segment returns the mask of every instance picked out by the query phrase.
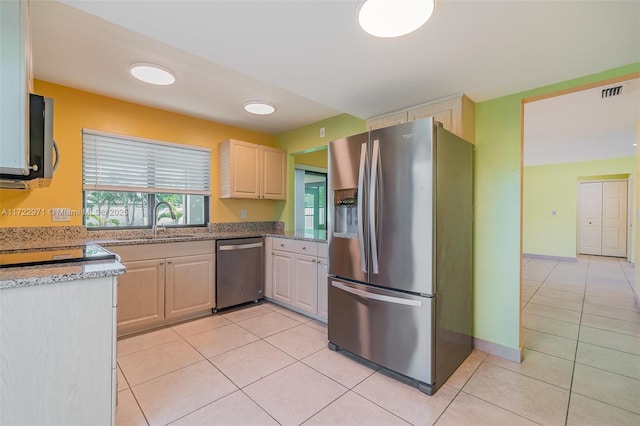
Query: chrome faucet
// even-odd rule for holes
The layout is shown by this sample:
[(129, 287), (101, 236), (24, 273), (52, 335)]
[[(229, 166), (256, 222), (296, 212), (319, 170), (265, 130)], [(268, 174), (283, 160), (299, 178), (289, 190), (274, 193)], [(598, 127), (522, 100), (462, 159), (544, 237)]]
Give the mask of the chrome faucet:
[[(152, 235), (155, 236), (157, 235), (157, 223), (158, 207), (164, 204), (165, 205), (167, 206), (170, 212), (172, 219), (175, 220), (176, 216), (173, 209), (170, 204), (164, 201), (163, 201), (156, 204), (154, 210), (153, 218), (152, 231)], [(166, 229), (164, 225), (165, 224), (162, 225), (163, 229)]]

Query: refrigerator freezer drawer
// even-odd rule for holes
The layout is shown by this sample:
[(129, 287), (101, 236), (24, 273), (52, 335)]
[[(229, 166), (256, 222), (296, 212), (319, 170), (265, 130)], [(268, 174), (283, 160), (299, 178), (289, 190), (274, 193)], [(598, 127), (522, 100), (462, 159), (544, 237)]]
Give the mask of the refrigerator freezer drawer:
[(398, 373), (429, 385), (434, 382), (433, 348), (434, 337), (432, 331), (435, 309), (435, 299), (406, 294), (331, 278), (329, 290), (329, 312), (328, 335), (330, 342), (357, 355)]

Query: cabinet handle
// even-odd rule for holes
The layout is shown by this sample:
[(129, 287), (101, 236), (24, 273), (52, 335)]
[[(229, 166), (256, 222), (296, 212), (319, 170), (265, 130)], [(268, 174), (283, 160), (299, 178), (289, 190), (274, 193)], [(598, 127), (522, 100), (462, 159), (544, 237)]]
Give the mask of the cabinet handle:
[(315, 263), (316, 263), (316, 259), (312, 259), (312, 262)]
[(168, 264), (172, 264), (172, 261), (170, 260), (167, 261)]
[(280, 244), (281, 248), (282, 247), (286, 246), (284, 244)]
[(308, 248), (304, 247), (301, 249), (305, 250)]
[(160, 261), (160, 265), (164, 265), (164, 261)]

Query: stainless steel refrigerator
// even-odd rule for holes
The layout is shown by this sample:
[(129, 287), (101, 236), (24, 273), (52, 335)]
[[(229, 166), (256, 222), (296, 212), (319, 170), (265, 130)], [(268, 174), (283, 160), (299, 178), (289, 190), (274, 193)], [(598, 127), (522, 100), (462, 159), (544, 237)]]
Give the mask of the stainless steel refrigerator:
[(328, 327), (329, 347), (334, 350), (345, 350), (382, 366), (399, 378), (414, 384), (424, 393), (433, 394), (472, 351), (472, 229), (473, 225), (472, 182), (472, 145), (441, 127), (429, 118), (376, 130), (329, 143), (329, 199), (333, 206), (329, 210), (329, 308)]

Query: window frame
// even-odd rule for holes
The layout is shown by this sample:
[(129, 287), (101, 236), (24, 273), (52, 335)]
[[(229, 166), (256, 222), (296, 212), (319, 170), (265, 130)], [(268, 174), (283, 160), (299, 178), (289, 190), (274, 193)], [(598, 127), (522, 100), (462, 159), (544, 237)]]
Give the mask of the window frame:
[[(211, 149), (195, 146), (109, 133), (82, 128), (82, 141), (83, 225), (89, 230), (107, 230), (152, 229), (154, 212), (159, 194), (179, 195), (183, 197), (183, 209), (187, 204), (188, 196), (203, 196), (203, 223), (193, 224), (164, 224), (168, 228), (200, 228), (208, 226), (210, 218), (211, 182)], [(145, 219), (148, 225), (87, 226), (88, 209), (87, 195), (93, 192), (122, 193), (138, 193), (146, 196), (147, 210)], [(151, 164), (162, 164), (159, 169), (154, 167), (149, 169), (147, 159), (142, 169), (146, 170), (148, 178), (127, 184), (118, 178), (122, 172), (114, 167), (118, 159), (123, 157), (122, 150), (116, 151), (124, 145), (145, 158), (156, 158), (160, 160)], [(168, 170), (171, 175), (175, 170), (183, 174), (187, 180), (173, 188), (173, 181), (163, 179), (167, 186), (157, 183), (155, 176), (166, 175)], [(140, 170), (140, 161), (134, 156), (121, 160), (125, 163), (123, 170)], [(174, 162), (167, 162), (167, 152), (178, 157), (194, 158), (194, 169), (185, 168), (184, 164), (169, 155)], [(109, 170), (110, 165), (115, 174), (101, 171)], [(193, 176), (197, 180), (189, 180)]]

